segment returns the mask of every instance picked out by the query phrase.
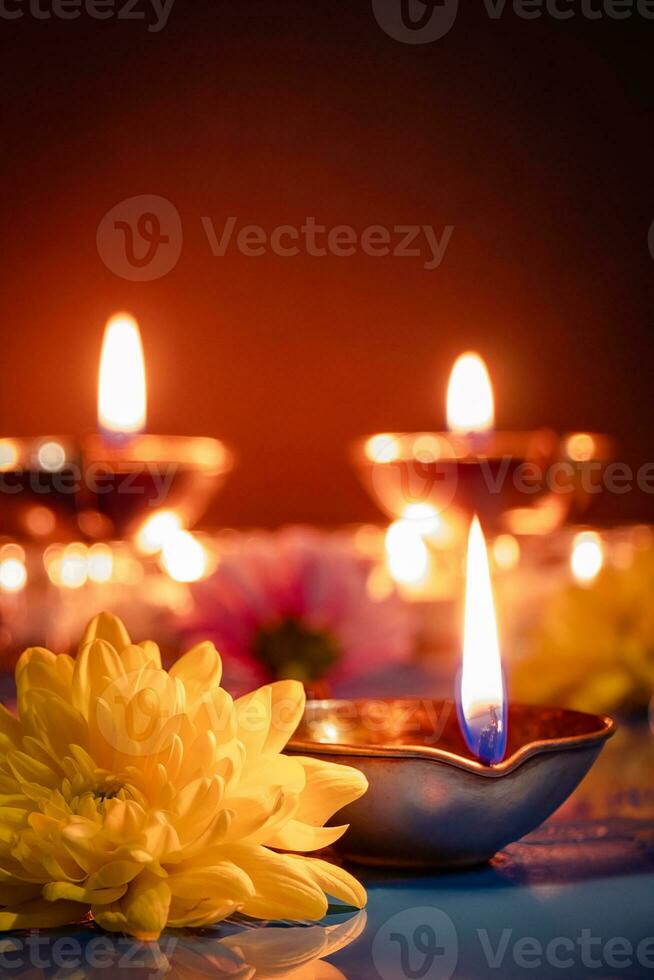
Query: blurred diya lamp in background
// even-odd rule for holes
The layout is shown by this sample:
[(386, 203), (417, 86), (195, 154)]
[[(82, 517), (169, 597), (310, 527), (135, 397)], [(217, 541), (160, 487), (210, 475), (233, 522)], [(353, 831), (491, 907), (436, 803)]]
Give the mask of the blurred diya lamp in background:
[(2, 509), (2, 531), (21, 537), (47, 539), (57, 534), (67, 534), (76, 526), (80, 505), (78, 489), (82, 463), (80, 446), (73, 438), (54, 436), (37, 436), (39, 437), (0, 438), (0, 505)]
[(98, 419), (100, 432), (86, 438), (83, 445), (86, 472), (93, 475), (86, 488), (92, 499), (91, 512), (99, 516), (98, 526), (107, 521), (113, 533), (122, 537), (136, 532), (155, 508), (175, 511), (183, 526), (192, 526), (201, 517), (233, 466), (233, 455), (222, 442), (214, 438), (144, 434), (147, 398), (144, 360), (138, 325), (129, 314), (116, 314), (106, 326), (100, 365), (98, 393)]
[(394, 866), (467, 867), (487, 861), (499, 850), (536, 828), (562, 804), (589, 770), (615, 726), (611, 718), (558, 709), (509, 704), (505, 693), (486, 546), (481, 526), (475, 516), (468, 538), (463, 656), (456, 703), (426, 699), (404, 699), (310, 702), (288, 750), (330, 761), (338, 760), (360, 769), (369, 780), (369, 792), (338, 815), (351, 828), (336, 846), (346, 858), (368, 864)]
[(493, 390), (486, 366), (478, 354), (466, 352), (457, 361), (452, 369), (447, 396), (448, 432), (387, 433), (370, 436), (353, 444), (352, 459), (362, 482), (380, 508), (392, 519), (405, 519), (412, 508), (426, 505), (454, 526), (469, 522), (472, 513), (479, 513), (485, 527), (520, 534), (545, 534), (562, 525), (572, 508), (583, 510), (597, 481), (597, 470), (613, 456), (613, 445), (609, 437), (592, 433), (575, 433), (559, 436), (550, 429), (512, 432), (496, 430)]
[(126, 312), (114, 315), (106, 325), (99, 375), (98, 406), (99, 432), (80, 440), (70, 437), (0, 438), (0, 499), (4, 530), (17, 536), (47, 540), (82, 536), (93, 539), (132, 535), (156, 509), (174, 509), (183, 525), (191, 526), (201, 517), (233, 466), (233, 453), (220, 441), (212, 438), (145, 434), (146, 409), (146, 383), (143, 353), (137, 322)]

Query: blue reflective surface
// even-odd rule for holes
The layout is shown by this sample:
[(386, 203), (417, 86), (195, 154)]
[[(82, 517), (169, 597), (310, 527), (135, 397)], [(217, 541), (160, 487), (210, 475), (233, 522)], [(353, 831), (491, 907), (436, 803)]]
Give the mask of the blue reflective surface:
[(291, 978), (297, 980), (435, 980), (493, 978), (654, 978), (654, 739), (645, 725), (623, 727), (605, 749), (600, 760), (565, 807), (537, 831), (503, 851), (489, 866), (464, 872), (421, 875), (353, 868), (368, 888), (369, 904), (363, 913), (333, 909), (322, 923), (310, 925), (228, 923), (211, 929), (165, 933), (158, 944), (143, 944), (88, 927), (0, 936), (0, 976), (38, 978), (134, 977), (172, 977)]

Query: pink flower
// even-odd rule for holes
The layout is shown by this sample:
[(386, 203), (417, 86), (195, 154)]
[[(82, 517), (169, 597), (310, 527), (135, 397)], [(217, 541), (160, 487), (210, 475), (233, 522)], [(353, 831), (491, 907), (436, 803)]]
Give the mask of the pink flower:
[(371, 598), (367, 588), (369, 564), (357, 556), (350, 543), (341, 536), (293, 526), (274, 533), (261, 532), (245, 537), (234, 553), (224, 558), (213, 576), (195, 588), (197, 609), (191, 632), (212, 637), (226, 662), (245, 668), (262, 683), (273, 678), (297, 678), (310, 684), (327, 676), (337, 682), (407, 658), (412, 651), (413, 632), (408, 611), (395, 594), (381, 601)]

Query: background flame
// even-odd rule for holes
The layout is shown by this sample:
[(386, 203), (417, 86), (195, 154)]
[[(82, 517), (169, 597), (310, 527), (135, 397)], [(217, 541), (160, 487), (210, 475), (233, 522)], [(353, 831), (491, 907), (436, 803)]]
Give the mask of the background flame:
[(142, 431), (146, 421), (146, 381), (143, 351), (138, 324), (130, 314), (121, 313), (113, 316), (107, 324), (103, 341), (99, 374), (98, 401), (98, 419), (100, 427), (106, 431), (129, 434)]
[(453, 367), (450, 377), (447, 395), (447, 427), (454, 432), (486, 432), (494, 427), (494, 400), (492, 386), (489, 374), (483, 359), (477, 353), (467, 352), (459, 357)]

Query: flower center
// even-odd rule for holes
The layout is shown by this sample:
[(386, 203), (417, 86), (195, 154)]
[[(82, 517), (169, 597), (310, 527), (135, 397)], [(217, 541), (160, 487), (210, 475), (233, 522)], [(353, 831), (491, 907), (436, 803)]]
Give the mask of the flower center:
[(118, 783), (113, 784), (109, 784), (103, 787), (96, 788), (93, 792), (93, 798), (101, 803), (108, 799), (112, 799), (118, 796), (120, 792), (124, 787)]
[(341, 651), (334, 637), (326, 631), (313, 630), (294, 618), (287, 618), (273, 626), (259, 631), (255, 640), (255, 654), (266, 666), (274, 677), (280, 679), (292, 679), (311, 682), (319, 679), (339, 660)]

